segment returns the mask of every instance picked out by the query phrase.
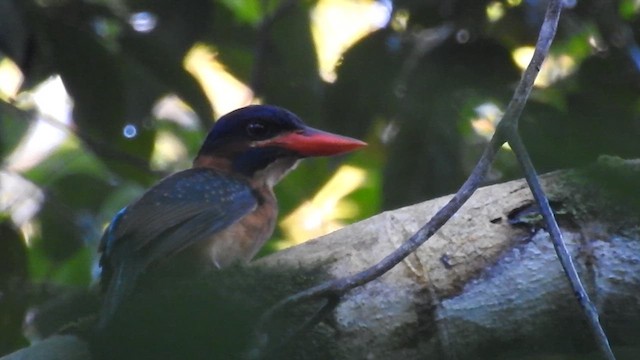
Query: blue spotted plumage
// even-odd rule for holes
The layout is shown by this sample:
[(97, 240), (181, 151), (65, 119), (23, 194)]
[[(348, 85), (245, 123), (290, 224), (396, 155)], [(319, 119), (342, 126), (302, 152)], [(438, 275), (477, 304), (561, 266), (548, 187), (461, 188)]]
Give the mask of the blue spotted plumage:
[(145, 259), (149, 263), (160, 257), (167, 256), (233, 223), (257, 206), (257, 200), (248, 183), (208, 168), (194, 168), (177, 173), (164, 179), (146, 193), (141, 198), (118, 213), (104, 235), (101, 250), (105, 259), (109, 259), (117, 242), (128, 240), (134, 250), (144, 249), (154, 255)]

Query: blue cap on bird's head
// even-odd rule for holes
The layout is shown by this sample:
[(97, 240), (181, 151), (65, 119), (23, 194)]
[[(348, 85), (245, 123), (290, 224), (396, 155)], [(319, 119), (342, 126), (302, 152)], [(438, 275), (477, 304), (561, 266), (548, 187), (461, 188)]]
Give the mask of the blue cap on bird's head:
[(263, 140), (279, 132), (292, 131), (296, 129), (304, 127), (304, 123), (296, 115), (285, 109), (273, 106), (265, 105), (253, 105), (237, 109), (221, 117), (215, 124), (207, 136), (199, 153), (212, 153), (233, 143), (246, 143), (255, 140)]
[(267, 166), (279, 158), (301, 158), (315, 156), (328, 156), (342, 154), (363, 147), (367, 143), (348, 137), (334, 134), (315, 129), (308, 126), (297, 116), (291, 112), (279, 107), (267, 105), (252, 105), (232, 111), (219, 119), (209, 133), (196, 158), (195, 164), (219, 164), (226, 159), (235, 170), (248, 175)]

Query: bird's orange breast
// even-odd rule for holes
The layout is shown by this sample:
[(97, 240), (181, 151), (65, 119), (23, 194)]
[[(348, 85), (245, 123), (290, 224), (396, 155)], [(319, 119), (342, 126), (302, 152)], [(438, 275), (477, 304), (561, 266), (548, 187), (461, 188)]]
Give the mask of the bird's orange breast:
[(273, 233), (277, 217), (277, 203), (275, 197), (270, 189), (265, 188), (256, 193), (261, 199), (255, 209), (240, 220), (227, 228), (213, 235), (204, 245), (206, 247), (205, 252), (209, 256), (212, 263), (216, 268), (223, 268), (237, 262), (245, 263), (251, 260)]

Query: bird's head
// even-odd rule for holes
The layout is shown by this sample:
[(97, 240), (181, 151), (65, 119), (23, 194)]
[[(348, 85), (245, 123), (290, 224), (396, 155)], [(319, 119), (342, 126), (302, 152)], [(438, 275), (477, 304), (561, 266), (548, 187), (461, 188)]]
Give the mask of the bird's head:
[(264, 105), (253, 105), (233, 111), (220, 118), (209, 133), (194, 162), (194, 167), (211, 167), (219, 170), (241, 174), (248, 177), (263, 176), (270, 185), (274, 184), (301, 158), (316, 156), (328, 156), (341, 154), (363, 147), (367, 144), (355, 139), (318, 130), (305, 125), (295, 114), (279, 107)]

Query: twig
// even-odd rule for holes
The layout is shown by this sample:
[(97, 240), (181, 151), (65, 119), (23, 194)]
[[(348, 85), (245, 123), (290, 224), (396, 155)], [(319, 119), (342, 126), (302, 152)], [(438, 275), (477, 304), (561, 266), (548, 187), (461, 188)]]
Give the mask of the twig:
[(569, 253), (554, 215), (547, 198), (539, 182), (537, 173), (519, 134), (517, 130), (519, 118), (544, 59), (548, 53), (552, 41), (555, 35), (562, 7), (562, 0), (551, 0), (548, 6), (532, 60), (526, 69), (500, 124), (498, 131), (503, 133), (516, 156), (522, 168), (527, 182), (543, 217), (558, 257), (575, 295), (588, 322), (602, 356), (607, 359), (614, 360), (615, 358), (606, 335), (599, 321), (599, 316), (582, 283)]
[[(540, 208), (560, 260), (593, 332), (603, 357), (610, 360), (615, 359), (605, 334), (598, 320), (598, 315), (580, 281), (567, 250), (547, 199), (539, 184), (536, 172), (517, 132), (519, 118), (523, 110), (537, 76), (555, 35), (562, 7), (562, 0), (551, 0), (548, 5), (544, 21), (542, 25), (534, 54), (517, 87), (499, 125), (497, 130), (470, 176), (450, 201), (442, 208), (416, 233), (398, 248), (379, 262), (367, 269), (353, 275), (326, 282), (283, 299), (263, 314), (256, 328), (256, 333), (261, 336), (265, 326), (280, 310), (307, 300), (324, 297), (339, 299), (348, 291), (376, 279), (391, 269), (425, 242), (441, 227), (446, 223), (471, 196), (483, 181), (498, 150), (507, 141), (512, 145), (524, 172), (534, 197)], [(259, 357), (266, 347), (264, 343), (257, 343), (255, 355)]]
[[(263, 338), (262, 331), (267, 323), (274, 317), (276, 313), (287, 307), (315, 298), (328, 297), (339, 299), (348, 291), (365, 284), (379, 277), (391, 269), (425, 242), (453, 216), (471, 196), (483, 182), (497, 152), (504, 141), (494, 136), (468, 178), (451, 200), (432, 217), (429, 222), (398, 248), (379, 262), (367, 269), (353, 275), (326, 282), (295, 294), (284, 299), (274, 305), (263, 314), (256, 327), (256, 339)], [(258, 353), (262, 353), (263, 341), (257, 341)]]
[(530, 62), (525, 70), (512, 98), (507, 107), (496, 132), (500, 136), (506, 140), (508, 135), (517, 131), (520, 116), (530, 94), (536, 78), (547, 55), (556, 32), (562, 7), (562, 0), (550, 0), (544, 20), (540, 30), (534, 53)]
[(516, 155), (525, 175), (526, 180), (543, 217), (547, 230), (550, 235), (554, 248), (574, 293), (589, 324), (589, 327), (597, 343), (599, 350), (605, 359), (612, 360), (616, 360), (606, 335), (600, 323), (598, 312), (589, 297), (582, 283), (574, 265), (572, 258), (568, 251), (561, 232), (547, 198), (539, 182), (537, 174), (524, 145), (518, 133), (517, 132), (509, 135), (509, 143), (511, 147)]

